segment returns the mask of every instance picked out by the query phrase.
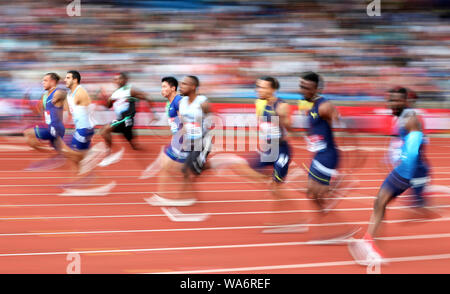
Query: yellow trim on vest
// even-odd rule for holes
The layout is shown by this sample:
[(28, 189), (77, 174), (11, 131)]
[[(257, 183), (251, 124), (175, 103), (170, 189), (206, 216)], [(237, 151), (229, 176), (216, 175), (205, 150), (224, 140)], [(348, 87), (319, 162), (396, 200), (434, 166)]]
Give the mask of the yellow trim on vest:
[(298, 103), (298, 107), (299, 111), (307, 111), (311, 109), (313, 105), (313, 102), (309, 102), (305, 100), (299, 100)]
[(255, 104), (256, 115), (258, 116), (262, 116), (264, 112), (265, 108), (267, 104), (267, 101), (262, 99), (256, 99)]

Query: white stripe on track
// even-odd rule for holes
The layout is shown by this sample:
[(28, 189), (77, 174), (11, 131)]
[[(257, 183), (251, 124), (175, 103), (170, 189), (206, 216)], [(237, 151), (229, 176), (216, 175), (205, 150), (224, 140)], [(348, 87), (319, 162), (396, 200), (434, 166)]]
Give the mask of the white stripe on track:
[[(139, 252), (150, 252), (173, 251), (203, 250), (210, 249), (223, 249), (246, 248), (267, 247), (284, 246), (288, 246), (311, 245), (307, 240), (303, 242), (289, 242), (267, 243), (239, 244), (222, 245), (204, 246), (171, 247), (155, 248), (131, 249), (100, 250), (72, 251), (65, 251), (43, 252), (12, 253), (6, 253), (0, 254), (0, 257), (25, 256), (64, 255), (77, 253), (80, 254), (88, 254), (111, 253)], [(418, 235), (415, 239), (422, 239), (424, 235)], [(405, 236), (410, 240), (414, 236)], [(446, 258), (450, 258), (450, 254), (445, 254)], [(399, 258), (403, 259), (406, 257), (401, 257)]]
[[(50, 177), (36, 176), (37, 177), (29, 176), (25, 176), (21, 177), (0, 177), (0, 180), (22, 180), (37, 179), (35, 180), (42, 179), (47, 179)], [(133, 178), (138, 179), (139, 175), (135, 175), (131, 176), (127, 175), (111, 175), (109, 176), (95, 176), (96, 178), (101, 179), (125, 178)], [(385, 172), (374, 173), (352, 173), (348, 175), (353, 176), (359, 176), (380, 175), (384, 177), (388, 174)], [(209, 174), (205, 177), (218, 177), (222, 178), (227, 177), (242, 177), (242, 175), (234, 174), (228, 174), (223, 174), (218, 175), (214, 174)], [(78, 177), (72, 176), (66, 176), (62, 177), (58, 176), (52, 176), (51, 179), (73, 179)], [(184, 176), (176, 176), (178, 175), (171, 176), (160, 176), (158, 175), (151, 178), (181, 178)], [(450, 171), (446, 171), (442, 172), (432, 172), (432, 175), (443, 174), (450, 174)], [(142, 170), (132, 170), (138, 172), (142, 172)], [(370, 180), (358, 180), (361, 181), (372, 181)], [(130, 170), (123, 170), (124, 173)], [(441, 178), (431, 178), (439, 180)], [(200, 184), (203, 182), (195, 182)], [(350, 179), (346, 181), (351, 181)], [(115, 170), (118, 171), (120, 170)]]
[[(37, 204), (0, 204), (0, 208), (5, 207), (3, 208), (38, 207), (54, 207), (77, 206), (101, 206), (142, 205), (149, 205), (145, 202), (104, 202), (102, 203), (59, 203)], [(201, 200), (196, 203), (210, 204), (219, 203), (243, 203), (266, 202), (289, 201), (311, 201), (310, 199), (304, 198), (290, 198), (281, 200), (273, 199), (247, 199), (225, 200)], [(350, 196), (346, 197), (322, 198), (326, 200), (332, 199), (345, 200), (372, 200), (376, 198), (375, 196)], [(427, 196), (427, 198), (445, 198), (450, 197), (450, 193), (448, 194), (435, 194)], [(399, 196), (399, 198), (407, 198), (404, 196)], [(413, 197), (410, 195), (406, 196), (409, 197)]]
[[(197, 228), (159, 229), (141, 229), (119, 230), (108, 230), (86, 231), (43, 232), (21, 233), (0, 233), (0, 237), (32, 236), (44, 236), (67, 235), (103, 234), (115, 234), (144, 233), (167, 232), (174, 232), (201, 231), (212, 231), (235, 230), (249, 230), (264, 229), (268, 226), (242, 226), (220, 227), (201, 227)], [(308, 226), (315, 227), (329, 227), (347, 225), (367, 225), (370, 223), (366, 221), (359, 222), (340, 222), (332, 223), (312, 224), (308, 224)], [(422, 239), (441, 238), (450, 238), (450, 233), (443, 233), (440, 234), (416, 235)], [(375, 239), (386, 240), (404, 240), (415, 239), (410, 236), (401, 236), (399, 237), (381, 237)], [(443, 222), (450, 221), (450, 218), (441, 218), (439, 219), (423, 221), (426, 222)], [(405, 219), (405, 220), (382, 221), (385, 223), (400, 223), (410, 221)]]
[[(260, 266), (248, 267), (226, 268), (216, 268), (200, 270), (182, 271), (153, 272), (148, 274), (189, 274), (212, 273), (221, 273), (238, 272), (259, 271), (289, 269), (311, 268), (322, 267), (328, 267), (343, 266), (356, 265), (356, 261), (338, 261), (336, 262), (326, 262), (312, 263), (298, 264), (280, 265)], [(450, 254), (437, 254), (435, 255), (414, 256), (410, 256), (391, 258), (386, 258), (385, 260), (390, 263), (419, 261), (430, 260), (450, 259)]]
[[(109, 218), (129, 218), (152, 217), (158, 217), (167, 216), (164, 214), (139, 214), (135, 215), (133, 214), (129, 215), (125, 214), (126, 215), (107, 215), (75, 216), (55, 216), (23, 217), (1, 217), (0, 221), (27, 220), (39, 220), (62, 219), (86, 219)], [(207, 212), (211, 216), (236, 215), (244, 215), (267, 214), (296, 213), (315, 213), (320, 211), (318, 210), (287, 210), (283, 211), (250, 211), (228, 212)], [(372, 206), (367, 208), (350, 208), (332, 209), (329, 211), (342, 211), (353, 211), (351, 212), (360, 211), (371, 211), (373, 210)], [(388, 207), (387, 210), (399, 210), (404, 209), (410, 207), (404, 206), (399, 206), (397, 207)], [(441, 205), (439, 206), (432, 206), (429, 208), (449, 208), (450, 205)]]
[[(178, 191), (168, 191), (164, 192), (152, 191), (134, 191), (112, 192), (107, 193), (110, 195), (146, 195), (150, 195), (154, 193), (163, 194), (186, 193), (220, 193), (253, 192), (270, 192), (270, 190), (264, 189), (252, 189), (242, 190), (200, 190)], [(59, 193), (0, 193), (0, 197), (17, 197), (40, 196), (59, 196)], [(376, 186), (374, 187), (350, 187), (340, 188), (339, 191), (350, 190), (350, 191), (365, 190), (377, 190), (381, 187)], [(303, 188), (280, 188), (279, 191), (295, 191), (299, 193), (304, 193), (307, 189), (302, 187)], [(447, 186), (441, 186), (445, 188)]]
[[(195, 182), (196, 185), (207, 185), (212, 184), (210, 185), (231, 184), (256, 184), (261, 183), (256, 181), (252, 181), (232, 181), (228, 182), (224, 181), (216, 182), (209, 182), (205, 181), (201, 182)], [(21, 185), (13, 184), (0, 184), (0, 188), (5, 187), (49, 187), (49, 184), (19, 184)], [(137, 186), (154, 185), (158, 185), (158, 182), (140, 182), (136, 183), (129, 183), (115, 184), (115, 186)], [(344, 180), (341, 182), (382, 182), (382, 179), (377, 179), (373, 180)], [(85, 184), (81, 183), (76, 186), (82, 187), (83, 186), (100, 186), (96, 183), (87, 183)], [(307, 183), (307, 180), (292, 180), (287, 183)], [(184, 183), (162, 182), (163, 183), (171, 183), (171, 185), (184, 185)], [(433, 178), (433, 180), (450, 180), (450, 178)], [(357, 189), (360, 187), (352, 187), (352, 189)]]

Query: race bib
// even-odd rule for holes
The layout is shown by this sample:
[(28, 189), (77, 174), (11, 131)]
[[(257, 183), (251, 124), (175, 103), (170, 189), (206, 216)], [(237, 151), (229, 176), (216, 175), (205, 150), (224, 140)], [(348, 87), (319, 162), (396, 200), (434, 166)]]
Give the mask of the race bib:
[(259, 126), (259, 134), (260, 138), (269, 139), (273, 139), (280, 138), (281, 136), (281, 134), (280, 129), (278, 125), (275, 125), (269, 122), (261, 122)]
[(323, 136), (319, 135), (309, 135), (311, 136), (306, 136), (305, 138), (307, 145), (307, 150), (311, 152), (317, 152), (326, 149), (327, 145), (327, 144), (324, 140)]
[(51, 125), (51, 120), (50, 111), (45, 111), (44, 113), (45, 123), (49, 125), (50, 123)]
[(178, 125), (176, 121), (175, 122), (175, 118), (168, 118), (168, 123), (170, 127), (170, 129), (173, 135), (174, 134), (178, 132)]
[(186, 135), (191, 139), (195, 139), (203, 137), (202, 136), (202, 129), (199, 123), (193, 122), (189, 122), (185, 124)]

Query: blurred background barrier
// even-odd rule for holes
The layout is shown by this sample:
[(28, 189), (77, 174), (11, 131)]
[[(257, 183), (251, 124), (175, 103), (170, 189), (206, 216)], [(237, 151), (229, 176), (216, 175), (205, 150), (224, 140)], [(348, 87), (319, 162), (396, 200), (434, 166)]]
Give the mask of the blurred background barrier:
[[(338, 130), (349, 130), (355, 132), (383, 135), (391, 135), (395, 118), (391, 115), (391, 111), (381, 105), (364, 107), (350, 106), (337, 106), (341, 116), (341, 124), (334, 126)], [(37, 103), (24, 100), (0, 99), (1, 112), (0, 117), (2, 134), (20, 134), (27, 126), (42, 122), (42, 118), (29, 110)], [(215, 127), (234, 128), (256, 128), (255, 109), (253, 104), (225, 103), (212, 103), (212, 109), (221, 122)], [(135, 129), (156, 129), (160, 128), (167, 129), (168, 125), (167, 116), (165, 112), (165, 103), (161, 102), (153, 103), (152, 113), (149, 109), (148, 104), (144, 102), (138, 102)], [(450, 133), (450, 109), (417, 109), (424, 119), (425, 133)], [(93, 113), (93, 118), (99, 127), (115, 119), (114, 112), (100, 104), (96, 104)], [(297, 105), (291, 105), (291, 111), (293, 122), (293, 127), (300, 131), (304, 131), (307, 126), (306, 115), (304, 111), (299, 111)], [(73, 128), (72, 122), (65, 117), (66, 128)], [(153, 122), (151, 116), (155, 116)]]

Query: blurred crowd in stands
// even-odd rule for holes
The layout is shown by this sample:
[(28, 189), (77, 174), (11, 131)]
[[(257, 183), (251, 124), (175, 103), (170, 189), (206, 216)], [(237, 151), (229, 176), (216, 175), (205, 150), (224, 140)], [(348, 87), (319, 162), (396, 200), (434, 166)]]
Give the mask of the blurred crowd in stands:
[(67, 70), (76, 69), (82, 73), (82, 83), (94, 97), (102, 85), (113, 90), (112, 78), (115, 73), (125, 71), (130, 73), (130, 82), (156, 99), (160, 99), (160, 81), (163, 76), (173, 75), (180, 78), (188, 73), (200, 77), (202, 93), (217, 99), (254, 97), (254, 81), (258, 76), (269, 75), (277, 77), (281, 85), (280, 92), (288, 95), (298, 93), (298, 74), (308, 70), (317, 71), (325, 77), (325, 93), (335, 100), (374, 101), (383, 99), (385, 91), (393, 86), (402, 85), (415, 90), (421, 100), (436, 101), (450, 101), (450, 29), (448, 1), (401, 1), (381, 0), (381, 16), (369, 17), (366, 12), (368, 1), (287, 0), (271, 1), (244, 0), (226, 1), (199, 0), (181, 1), (98, 1), (80, 0), (82, 16), (68, 16), (66, 7), (71, 1), (2, 0), (0, 10), (0, 98), (21, 98), (26, 94), (36, 100), (42, 92), (40, 81), (45, 72), (56, 72), (63, 77)]

